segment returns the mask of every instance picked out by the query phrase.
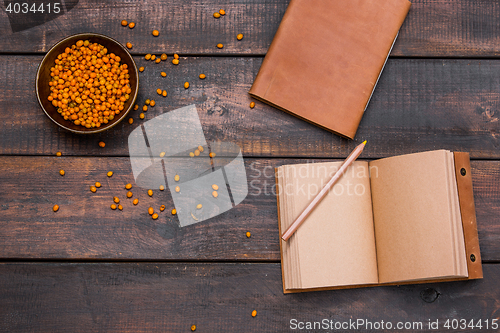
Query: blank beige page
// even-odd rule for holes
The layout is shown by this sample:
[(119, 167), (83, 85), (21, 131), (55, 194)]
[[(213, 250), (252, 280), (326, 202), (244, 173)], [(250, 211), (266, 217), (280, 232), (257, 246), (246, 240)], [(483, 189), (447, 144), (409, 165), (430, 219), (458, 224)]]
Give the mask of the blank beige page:
[[(290, 287), (307, 288), (377, 283), (378, 279), (369, 176), (367, 162), (357, 161), (348, 169), (344, 175), (313, 211), (287, 243), (283, 241), (284, 253), (283, 263), (291, 266), (291, 275), (297, 274), (297, 285)], [(288, 213), (284, 215), (288, 220), (282, 222), (282, 232), (299, 216), (309, 203), (339, 168), (342, 162), (290, 165), (279, 168), (285, 173), (286, 187), (279, 190), (287, 197)], [(291, 254), (296, 258), (285, 258)]]
[(466, 276), (464, 242), (458, 205), (458, 196), (456, 192), (456, 179), (454, 182), (454, 167), (450, 161), (451, 152), (443, 150), (434, 151), (393, 157), (370, 162), (372, 196), (379, 276), (380, 283)]

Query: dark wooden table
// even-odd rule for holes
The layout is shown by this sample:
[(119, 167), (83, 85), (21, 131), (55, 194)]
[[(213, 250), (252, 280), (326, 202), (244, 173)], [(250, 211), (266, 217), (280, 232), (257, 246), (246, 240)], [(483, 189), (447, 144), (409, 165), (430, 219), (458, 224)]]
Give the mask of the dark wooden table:
[[(483, 320), (482, 330), (468, 328), (462, 331), (487, 331), (484, 323), (500, 317), (500, 2), (484, 0), (415, 0), (359, 128), (355, 141), (348, 141), (259, 102), (250, 110), (248, 92), (289, 2), (285, 0), (118, 1), (66, 0), (66, 13), (47, 23), (13, 33), (3, 6), (0, 19), (0, 332), (189, 332), (193, 323), (199, 332), (291, 332), (290, 321), (353, 320), (362, 319), (374, 322), (424, 322), (439, 320), (439, 331), (450, 332), (443, 326), (446, 320)], [(368, 159), (443, 148), (455, 151), (467, 151), (471, 155), (476, 211), (484, 273), (484, 280), (307, 293), (285, 296), (282, 292), (273, 168), (281, 164), (345, 158), (361, 139), (370, 141), (362, 157)], [(143, 201), (136, 207), (126, 201), (122, 212), (110, 211), (110, 201), (133, 177), (128, 156), (127, 135), (140, 124), (139, 111), (133, 112), (134, 124), (124, 123), (100, 135), (78, 136), (60, 129), (45, 116), (37, 102), (34, 89), (37, 66), (46, 51), (58, 40), (73, 33), (98, 32), (134, 45), (132, 52), (138, 65), (147, 67), (140, 77), (139, 105), (152, 96), (158, 105), (146, 113), (146, 120), (181, 106), (196, 103), (207, 140), (237, 142), (244, 154), (250, 193), (239, 206), (215, 218), (184, 228), (176, 227), (175, 218), (165, 212), (155, 221), (147, 213), (148, 205), (174, 207), (168, 191), (157, 191), (152, 199), (138, 188), (136, 194)], [(181, 65), (146, 63), (144, 53), (180, 53)], [(168, 92), (168, 98), (157, 98), (155, 90), (161, 83)], [(95, 180), (104, 184), (95, 195), (87, 189)], [(120, 25), (122, 18), (138, 24), (133, 31)], [(211, 14), (222, 7), (228, 14), (217, 21)], [(161, 31), (158, 39), (150, 35), (153, 28)], [(234, 36), (240, 32), (246, 36), (239, 43)], [(104, 176), (109, 169), (116, 172), (111, 179)], [(181, 86), (186, 80), (192, 83), (187, 91)], [(169, 73), (166, 79), (159, 77), (161, 69)], [(208, 76), (203, 82), (196, 77), (203, 72)], [(51, 211), (56, 202), (61, 208), (56, 214)], [(97, 145), (101, 140), (107, 144), (103, 149)], [(222, 51), (214, 45), (224, 43)], [(313, 61), (316, 55), (304, 54)], [(67, 172), (61, 178), (59, 168)]]

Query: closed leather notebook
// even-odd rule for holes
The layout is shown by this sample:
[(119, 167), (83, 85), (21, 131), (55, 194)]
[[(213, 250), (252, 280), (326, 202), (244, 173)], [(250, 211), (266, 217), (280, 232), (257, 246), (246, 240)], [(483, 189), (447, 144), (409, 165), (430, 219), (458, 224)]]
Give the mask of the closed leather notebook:
[(348, 138), (354, 138), (362, 116), (367, 106), (399, 30), (409, 10), (411, 4), (406, 0), (291, 0), (257, 76), (249, 92), (251, 96), (328, 130)]

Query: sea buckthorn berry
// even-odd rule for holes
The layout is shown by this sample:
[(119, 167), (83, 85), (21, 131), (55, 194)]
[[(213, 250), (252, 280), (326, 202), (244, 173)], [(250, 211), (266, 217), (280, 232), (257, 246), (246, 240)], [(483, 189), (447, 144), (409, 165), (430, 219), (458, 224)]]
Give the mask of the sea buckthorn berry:
[(128, 122), (130, 123), (128, 124), (133, 124), (133, 120), (134, 122), (133, 118), (129, 118)]
[(163, 212), (165, 209), (166, 208), (165, 205), (161, 205), (160, 207), (160, 211)]
[(134, 22), (130, 22), (128, 26), (129, 26), (130, 29), (133, 29), (135, 27), (135, 23)]
[(129, 183), (125, 185), (125, 189), (130, 190), (132, 188), (132, 184)]
[(142, 72), (143, 72), (145, 68), (141, 66), (140, 68), (139, 66), (139, 71)]
[(217, 155), (213, 152), (212, 152), (208, 155), (212, 158), (213, 158)]
[(133, 204), (136, 205), (139, 203), (139, 198), (138, 200), (137, 198), (133, 200)]
[(179, 55), (175, 53), (174, 56), (173, 54), (174, 59), (179, 59)]
[(179, 64), (179, 60), (177, 59), (173, 59), (172, 62), (174, 65), (178, 65)]
[(153, 196), (153, 192), (150, 188), (148, 191), (148, 194), (151, 198)]
[(223, 44), (221, 43), (220, 43), (216, 45), (218, 47), (216, 48), (222, 49), (223, 48)]
[(152, 107), (156, 106), (154, 105), (156, 104), (154, 100), (151, 100), (150, 102), (150, 106)]
[[(121, 23), (122, 26), (127, 26), (128, 24), (129, 23), (125, 20), (122, 20)], [(83, 46), (83, 43), (82, 44)]]
[(257, 315), (257, 311), (255, 310), (253, 310), (252, 313), (252, 317), (255, 317)]
[(174, 178), (175, 181), (179, 181), (180, 180), (180, 176), (179, 175), (175, 175)]
[(161, 152), (159, 156), (162, 157), (164, 157), (166, 153), (165, 152)]
[(152, 56), (152, 55), (148, 53), (148, 54), (145, 55), (145, 60), (150, 60)]
[(160, 185), (159, 187), (160, 191), (164, 191), (164, 189), (165, 189), (163, 185)]
[(115, 203), (119, 203), (120, 201), (120, 199), (119, 198), (115, 196), (114, 198), (113, 196), (113, 200)]
[(96, 188), (100, 188), (102, 186), (100, 182), (96, 182), (95, 185)]
[(192, 325), (191, 327), (191, 331), (195, 331), (196, 329), (196, 325)]
[(225, 15), (226, 14), (225, 10), (221, 9), (219, 11), (220, 15)]
[(101, 141), (100, 141), (98, 145), (100, 146), (98, 147), (104, 148), (105, 146), (105, 142)]
[(201, 209), (202, 208), (202, 204), (198, 204), (196, 207), (197, 209)]
[(159, 96), (162, 92), (162, 90), (161, 89), (157, 89), (157, 94), (159, 94)]
[(142, 110), (146, 112), (148, 109), (147, 105), (144, 105), (142, 109)]
[(129, 42), (127, 42), (126, 45), (127, 48), (132, 49), (133, 45)]
[(144, 113), (140, 113), (140, 116), (139, 114), (140, 119), (144, 119), (145, 117)]
[(176, 213), (177, 213), (175, 208), (173, 209), (172, 209), (171, 213), (172, 215), (176, 215)]
[(184, 88), (187, 89), (189, 88), (189, 82), (185, 82), (184, 84)]
[(151, 59), (149, 60), (153, 61), (156, 60), (156, 55), (152, 54), (154, 55), (151, 55)]
[(154, 211), (155, 210), (151, 207), (148, 208), (148, 213), (151, 215), (153, 215)]
[(206, 77), (206, 75), (204, 74), (200, 74), (199, 77), (201, 79), (205, 79)]
[(146, 105), (149, 105), (150, 103), (150, 99), (146, 99), (145, 102)]
[(58, 157), (62, 156), (62, 153), (61, 152), (57, 152), (56, 155)]
[(162, 61), (168, 60), (166, 59), (168, 58), (167, 54), (163, 53), (160, 57)]
[(195, 157), (196, 156), (199, 156), (200, 154), (200, 152), (197, 148), (194, 152)]
[(110, 208), (113, 210), (116, 210), (117, 208), (118, 207), (114, 204), (111, 204)]
[(165, 90), (162, 91), (162, 96), (165, 97), (167, 96), (167, 91)]
[(58, 206), (57, 204), (53, 206), (53, 211), (56, 212), (59, 210), (59, 204)]
[[(251, 233), (250, 232), (246, 232), (246, 237), (249, 238), (251, 237)], [(252, 313), (252, 315), (253, 315), (253, 314)]]
[(193, 152), (190, 152), (189, 155), (190, 157), (194, 157), (195, 156)]
[(97, 188), (94, 186), (90, 186), (90, 190), (93, 194), (94, 193), (97, 191)]
[(217, 198), (218, 196), (218, 192), (217, 191), (213, 191), (212, 193), (213, 197)]
[(65, 175), (65, 171), (61, 169), (59, 172), (61, 176), (64, 176)]
[(123, 208), (122, 205), (118, 205), (118, 208), (120, 211), (124, 209)]
[(201, 152), (205, 151), (204, 150), (203, 146), (198, 146), (198, 150)]
[(219, 189), (218, 185), (214, 184), (212, 185), (212, 189), (213, 189), (217, 191)]
[(166, 77), (167, 76), (166, 72), (162, 72), (160, 73), (162, 77)]
[(131, 198), (133, 195), (134, 194), (130, 191), (128, 191), (126, 195), (128, 197), (126, 198)]
[(158, 218), (158, 214), (156, 213), (155, 212), (152, 216), (152, 219), (155, 220)]
[(175, 189), (176, 192), (180, 192), (180, 187), (178, 186), (176, 186)]
[(153, 30), (152, 33), (152, 35), (156, 37), (159, 36), (159, 31), (157, 30)]
[(255, 106), (255, 102), (251, 102), (250, 104), (250, 108), (252, 108), (252, 110)]
[(108, 177), (112, 177), (113, 176), (113, 172), (111, 171), (110, 170), (107, 174)]
[(239, 34), (236, 36), (237, 40), (242, 40), (243, 38), (243, 34), (239, 33), (241, 34)]
[(220, 16), (220, 13), (216, 12), (214, 14), (213, 12), (213, 17), (216, 18), (220, 18), (221, 14)]
[(155, 62), (158, 63), (162, 62), (161, 61), (161, 58), (157, 57), (159, 58), (156, 58)]
[(136, 104), (134, 107), (134, 110), (138, 110), (139, 109), (139, 105)]

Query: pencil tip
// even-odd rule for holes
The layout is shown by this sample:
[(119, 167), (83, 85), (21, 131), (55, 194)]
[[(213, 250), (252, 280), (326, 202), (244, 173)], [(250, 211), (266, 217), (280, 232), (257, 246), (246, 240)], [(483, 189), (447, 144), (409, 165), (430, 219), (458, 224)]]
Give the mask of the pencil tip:
[(366, 145), (367, 141), (366, 139), (363, 143), (365, 145)]

